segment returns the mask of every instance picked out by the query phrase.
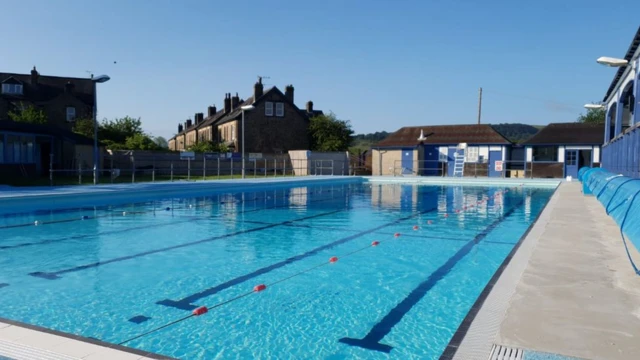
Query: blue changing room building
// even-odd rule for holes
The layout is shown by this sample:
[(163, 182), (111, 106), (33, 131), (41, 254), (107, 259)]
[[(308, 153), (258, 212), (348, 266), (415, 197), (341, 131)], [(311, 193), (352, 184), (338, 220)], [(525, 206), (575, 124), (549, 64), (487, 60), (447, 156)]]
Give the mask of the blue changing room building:
[[(626, 65), (619, 66), (611, 83), (603, 99), (603, 104), (606, 109), (606, 122), (604, 128), (604, 134), (602, 150), (602, 167), (609, 171), (631, 177), (640, 177), (640, 113), (639, 107), (640, 85), (640, 27), (636, 33), (623, 59)], [(602, 54), (609, 56), (616, 54)]]
[(447, 125), (403, 127), (380, 142), (372, 146), (372, 175), (399, 176), (453, 176), (456, 148), (462, 143), (466, 144), (464, 164), (464, 176), (502, 177), (502, 164), (508, 157), (512, 143), (494, 129), (491, 125), (478, 124), (476, 125)]

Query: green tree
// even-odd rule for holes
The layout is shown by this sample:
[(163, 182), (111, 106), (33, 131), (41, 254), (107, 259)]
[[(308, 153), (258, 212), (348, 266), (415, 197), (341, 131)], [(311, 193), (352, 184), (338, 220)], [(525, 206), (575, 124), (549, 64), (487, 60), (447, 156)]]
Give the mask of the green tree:
[(191, 145), (186, 150), (191, 151), (198, 153), (212, 152), (216, 152), (223, 153), (228, 151), (228, 147), (222, 143), (218, 143), (211, 141), (201, 141), (196, 144)]
[(94, 124), (93, 119), (85, 118), (76, 119), (76, 120), (73, 126), (72, 131), (76, 133), (90, 138), (94, 138)]
[(25, 106), (23, 103), (20, 103), (18, 107), (15, 111), (9, 111), (8, 115), (11, 120), (15, 122), (29, 123), (32, 124), (46, 124), (48, 121), (46, 114), (40, 109), (38, 109), (32, 105)]
[(353, 132), (349, 120), (338, 120), (335, 114), (331, 113), (330, 114), (317, 116), (310, 119), (309, 134), (311, 142), (311, 151), (347, 151), (353, 139)]
[(144, 134), (141, 124), (140, 118), (135, 119), (128, 116), (111, 120), (103, 120), (100, 126), (99, 135), (99, 139), (108, 140), (112, 141), (114, 143), (124, 144), (128, 138), (132, 137), (138, 134)]
[(159, 136), (152, 139), (157, 144), (159, 148), (164, 149), (168, 149), (168, 141), (163, 137)]
[(577, 119), (577, 121), (582, 123), (599, 124), (604, 124), (606, 117), (606, 108), (598, 108), (596, 109), (587, 109), (587, 114), (581, 114)]
[(159, 150), (160, 148), (154, 141), (151, 137), (143, 133), (137, 133), (125, 139), (125, 148), (128, 150)]

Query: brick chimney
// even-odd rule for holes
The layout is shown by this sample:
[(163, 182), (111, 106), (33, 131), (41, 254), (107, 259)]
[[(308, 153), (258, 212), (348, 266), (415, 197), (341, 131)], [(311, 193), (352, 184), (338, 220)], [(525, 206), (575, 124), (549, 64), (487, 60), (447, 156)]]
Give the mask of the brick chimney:
[(199, 125), (202, 122), (204, 118), (204, 114), (202, 113), (196, 113), (195, 116), (195, 125)]
[(208, 109), (208, 113), (207, 111), (208, 117), (210, 117), (214, 116), (217, 112), (216, 106), (215, 105), (213, 106), (209, 106)]
[(308, 101), (306, 104), (306, 109), (307, 113), (312, 113), (313, 111), (313, 103), (312, 101)]
[(231, 95), (230, 93), (226, 93), (225, 95), (224, 104), (224, 111), (225, 113), (229, 113), (231, 110), (231, 98), (230, 100)]
[(38, 84), (39, 73), (38, 72), (36, 69), (35, 65), (31, 71), (31, 84), (35, 86), (36, 85)]
[(184, 132), (183, 131), (183, 126), (184, 125), (180, 124), (178, 126), (178, 133)]
[(289, 99), (293, 104), (294, 101), (294, 89), (293, 85), (287, 85), (285, 88), (285, 97)]
[(254, 94), (253, 98), (254, 102), (263, 95), (263, 90), (262, 77), (258, 77), (258, 83), (257, 81), (254, 85)]
[(231, 98), (231, 109), (233, 110), (237, 108), (239, 104), (239, 97), (237, 93), (236, 94), (236, 95)]
[(69, 94), (73, 92), (75, 86), (74, 85), (74, 84), (69, 81), (65, 85), (65, 93), (69, 93)]
[(186, 129), (187, 129), (191, 128), (192, 124), (192, 120), (191, 119), (187, 119), (186, 122)]

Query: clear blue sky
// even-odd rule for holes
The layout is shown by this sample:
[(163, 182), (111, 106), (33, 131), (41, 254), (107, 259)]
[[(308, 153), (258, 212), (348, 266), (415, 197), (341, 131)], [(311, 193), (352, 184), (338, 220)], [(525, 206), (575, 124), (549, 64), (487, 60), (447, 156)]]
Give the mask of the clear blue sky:
[(283, 88), (288, 83), (295, 85), (295, 99), (300, 108), (311, 98), (318, 109), (335, 112), (339, 118), (351, 120), (355, 132), (391, 131), (411, 125), (475, 123), (476, 119), (478, 87), (484, 87), (483, 123), (519, 122), (533, 124), (574, 121), (586, 102), (601, 100), (616, 70), (598, 65), (594, 60), (600, 56), (623, 57), (638, 25), (638, 0), (601, 1), (587, 0), (520, 1), (504, 0), (359, 0), (187, 1), (149, 0), (23, 0), (17, 1), (1, 0), (3, 33), (0, 71), (27, 73), (34, 64), (43, 75), (85, 77), (88, 71), (109, 74), (113, 80), (99, 86), (99, 117), (141, 116), (145, 130), (157, 136), (171, 137), (179, 123), (214, 104), (221, 107), (225, 92), (237, 92), (244, 98), (250, 96), (257, 74), (270, 77), (265, 83)]

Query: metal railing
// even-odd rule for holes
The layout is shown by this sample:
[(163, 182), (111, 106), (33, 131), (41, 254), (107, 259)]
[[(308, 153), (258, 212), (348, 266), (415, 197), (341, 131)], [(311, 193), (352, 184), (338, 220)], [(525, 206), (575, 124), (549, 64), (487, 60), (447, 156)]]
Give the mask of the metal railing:
[[(501, 161), (501, 165), (492, 164), (487, 161), (469, 162), (464, 162), (464, 177), (490, 177), (513, 178), (533, 178), (535, 174), (534, 169), (542, 164), (563, 164), (558, 162), (542, 161), (527, 162), (522, 160), (507, 160)], [(453, 162), (447, 162), (435, 160), (414, 160), (411, 167), (403, 166), (402, 160), (395, 160), (393, 166), (389, 168), (393, 176), (427, 176), (452, 177)]]
[[(125, 183), (171, 181), (182, 181), (242, 179), (243, 166), (241, 158), (225, 158), (209, 159), (203, 158), (197, 161), (190, 159), (158, 163), (145, 161), (140, 165), (132, 155), (127, 162), (116, 161), (112, 158), (106, 158), (104, 162), (110, 166), (106, 168), (98, 169), (98, 177), (99, 183)], [(279, 158), (265, 159), (249, 158), (245, 160), (244, 167), (245, 178), (259, 178), (301, 176), (336, 176), (355, 175), (355, 171), (351, 168), (349, 160), (318, 160)], [(84, 184), (92, 184), (94, 177), (94, 169), (80, 163), (76, 169), (56, 169), (51, 162), (49, 169), (49, 185)]]

